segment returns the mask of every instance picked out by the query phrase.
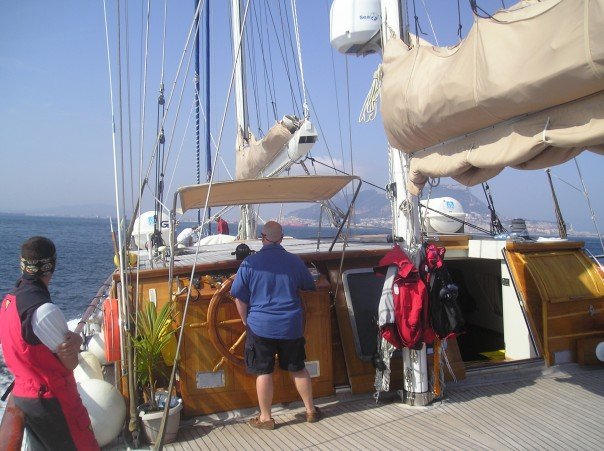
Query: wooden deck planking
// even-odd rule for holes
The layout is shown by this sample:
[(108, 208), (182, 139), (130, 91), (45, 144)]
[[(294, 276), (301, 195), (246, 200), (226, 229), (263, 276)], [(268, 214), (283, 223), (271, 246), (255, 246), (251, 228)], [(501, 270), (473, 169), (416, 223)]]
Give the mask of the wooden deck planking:
[[(295, 415), (305, 410), (294, 403), (273, 413), (278, 426), (274, 431), (252, 429), (245, 423), (249, 417), (231, 417), (226, 420), (205, 420), (201, 423), (186, 421), (179, 432), (179, 442), (167, 445), (164, 449), (177, 450), (218, 449), (258, 450), (277, 449), (319, 449), (328, 451), (366, 449), (423, 449), (494, 450), (557, 449), (599, 450), (604, 442), (604, 367), (588, 368), (570, 364), (538, 372), (540, 376), (516, 377), (512, 381), (486, 384), (482, 378), (479, 385), (449, 384), (445, 392), (446, 398), (426, 407), (413, 408), (390, 400), (386, 397), (376, 406), (370, 395), (341, 395), (317, 400), (326, 417), (317, 423), (309, 424)], [(104, 450), (121, 450), (127, 447), (115, 445)]]
[[(560, 437), (558, 442), (551, 443), (547, 434), (543, 434), (541, 431), (549, 427), (555, 428), (559, 430), (563, 430), (567, 428), (568, 422), (563, 418), (556, 418), (560, 413), (560, 406), (558, 406), (551, 400), (538, 395), (538, 387), (534, 387), (528, 395), (537, 394), (537, 396), (522, 396), (517, 398), (518, 407), (522, 407), (523, 415), (516, 421), (517, 427), (521, 427), (520, 421), (527, 421), (531, 426), (531, 432), (541, 440), (545, 442), (547, 447), (552, 447), (558, 449), (571, 449), (575, 446), (574, 442), (565, 436)], [(540, 417), (540, 413), (545, 409), (548, 413), (547, 417)], [(500, 403), (504, 407), (509, 404), (509, 401), (504, 400)], [(576, 425), (575, 428), (580, 429), (581, 425)], [(538, 408), (535, 406), (536, 402), (540, 404)]]
[[(453, 443), (460, 449), (477, 449), (481, 448), (481, 441), (476, 438), (476, 430), (473, 434), (469, 434), (464, 428), (452, 428), (450, 424), (442, 421), (440, 417), (431, 411), (416, 415), (406, 421), (408, 428), (414, 430), (423, 442), (426, 442), (426, 435), (431, 446), (442, 449), (450, 448)], [(398, 420), (402, 423), (406, 420)], [(481, 433), (478, 437), (482, 437)]]
[[(497, 429), (503, 446), (507, 441), (513, 450), (515, 444), (519, 441), (524, 443), (531, 442), (536, 446), (545, 446), (545, 444), (535, 443), (535, 438), (533, 434), (525, 428), (518, 428), (517, 419), (520, 414), (515, 404), (502, 409), (502, 403), (500, 398), (493, 398), (491, 393), (489, 393), (489, 387), (481, 386), (479, 393), (483, 396), (476, 398), (478, 390), (473, 390), (467, 394), (471, 394), (471, 399), (467, 399), (467, 404), (464, 409), (466, 413), (467, 423), (469, 427), (480, 430), (484, 434), (492, 434), (492, 429)], [(512, 395), (512, 392), (503, 394), (503, 396)], [(510, 435), (510, 431), (516, 432)]]
[[(503, 438), (504, 444), (507, 438), (505, 433), (510, 427), (508, 416), (504, 414), (498, 409), (493, 409), (491, 416), (492, 420), (488, 430), (484, 428), (482, 424), (476, 424), (475, 420), (475, 407), (470, 404), (474, 398), (474, 393), (470, 392), (465, 393), (462, 391), (457, 396), (455, 402), (448, 398), (442, 401), (442, 410), (437, 417), (454, 425), (459, 425), (464, 433), (471, 438), (475, 436), (483, 437), (492, 435), (493, 429)], [(513, 448), (512, 443), (508, 444)], [(459, 419), (458, 423), (455, 419)]]
[[(593, 397), (587, 397), (582, 393), (577, 390), (573, 390), (569, 397), (562, 396), (554, 402), (549, 398), (548, 403), (552, 408), (553, 412), (550, 417), (554, 426), (558, 426), (559, 430), (566, 429), (570, 436), (567, 441), (569, 447), (575, 447), (578, 441), (584, 442), (585, 446), (592, 446), (595, 448), (602, 448), (601, 438), (592, 434), (593, 429), (602, 429), (602, 417), (598, 418), (593, 416), (592, 412), (599, 408), (601, 412), (602, 404), (604, 401), (600, 396), (600, 406), (592, 403)], [(572, 409), (576, 418), (580, 417), (582, 421), (572, 423), (572, 431), (569, 426), (567, 409)], [(537, 387), (537, 390), (541, 390), (542, 399), (548, 394), (544, 392), (544, 387)], [(575, 400), (574, 406), (570, 400)], [(592, 408), (586, 409), (587, 405)]]
[[(523, 415), (516, 402), (521, 395), (518, 391), (512, 403), (505, 405), (506, 393), (494, 395), (491, 387), (481, 387), (481, 391), (484, 395), (479, 399), (474, 398), (469, 403), (478, 409), (482, 416), (489, 418), (488, 428), (496, 427), (504, 440), (507, 433), (512, 430), (516, 432), (524, 442), (532, 441), (536, 446), (540, 444), (538, 439), (535, 443), (536, 438), (532, 432), (528, 429), (518, 428), (518, 420)], [(477, 418), (473, 414), (470, 419), (471, 424), (476, 424)], [(514, 434), (511, 434), (509, 440), (515, 443)], [(483, 427), (482, 432), (487, 433), (491, 432)], [(507, 388), (510, 384), (503, 384)], [(540, 446), (546, 446), (542, 442)], [(497, 427), (498, 425), (502, 425), (502, 427)]]
[[(473, 403), (478, 406), (481, 404), (486, 407), (481, 408), (482, 415), (490, 415), (493, 411), (514, 412), (515, 416), (510, 418), (508, 432), (513, 431), (510, 437), (522, 444), (531, 443), (536, 447), (550, 448), (560, 448), (560, 442), (566, 443), (566, 449), (571, 448), (576, 449), (579, 442), (581, 449), (592, 449), (597, 442), (582, 440), (591, 433), (585, 429), (585, 411), (582, 403), (584, 396), (569, 396), (575, 401), (569, 403), (566, 409), (561, 409), (558, 403), (561, 393), (561, 382), (550, 379), (543, 379), (531, 386), (521, 387), (512, 396), (500, 395), (489, 397), (491, 391), (498, 389), (494, 386), (482, 391), (486, 397)], [(581, 421), (569, 424), (569, 416), (571, 411), (574, 418), (581, 418)], [(598, 419), (591, 411), (589, 422)], [(599, 396), (589, 396), (593, 400)], [(600, 431), (599, 436), (599, 440), (603, 439)], [(551, 438), (553, 430), (555, 439)], [(601, 404), (598, 409), (602, 412)], [(570, 435), (568, 429), (572, 429)]]
[[(363, 405), (359, 406), (351, 412), (346, 412), (346, 405), (337, 406), (343, 412), (342, 416), (348, 417), (354, 431), (351, 436), (355, 438), (355, 444), (360, 445), (369, 442), (381, 448), (388, 447), (395, 447), (400, 446), (399, 440), (389, 434), (384, 432), (383, 428), (388, 428), (392, 421), (382, 416), (381, 406), (375, 404), (372, 399), (368, 399)], [(365, 425), (365, 427), (359, 430), (359, 425)], [(358, 407), (364, 408), (362, 411)], [(387, 405), (382, 406), (387, 408)]]
[[(530, 391), (525, 388), (519, 389), (519, 395), (515, 401), (521, 413), (517, 418), (517, 427), (521, 427), (520, 421), (527, 421), (531, 426), (531, 430), (533, 437), (538, 437), (541, 441), (545, 442), (545, 446), (566, 449), (573, 448), (576, 444), (574, 440), (567, 436), (560, 436), (559, 442), (551, 443), (548, 435), (540, 432), (549, 428), (554, 428), (558, 430), (564, 430), (568, 428), (568, 422), (564, 411), (559, 404), (559, 400), (547, 396), (549, 393), (543, 391), (538, 384), (530, 389)], [(577, 423), (574, 427), (575, 431), (581, 435), (589, 432), (582, 423)], [(504, 408), (510, 404), (509, 400), (504, 399), (499, 403)], [(578, 412), (584, 411), (580, 403), (575, 406), (575, 411)], [(548, 412), (546, 417), (541, 415), (544, 410)], [(539, 404), (538, 408), (535, 404)]]

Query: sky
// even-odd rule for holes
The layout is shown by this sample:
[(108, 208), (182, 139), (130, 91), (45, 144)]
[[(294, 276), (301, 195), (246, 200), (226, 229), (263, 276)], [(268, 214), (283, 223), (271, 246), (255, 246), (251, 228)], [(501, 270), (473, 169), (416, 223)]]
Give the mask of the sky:
[[(115, 205), (112, 113), (103, 5), (101, 1), (58, 0), (54, 2), (28, 0), (17, 2), (4, 2), (0, 22), (0, 85), (3, 91), (0, 106), (0, 176), (3, 182), (0, 197), (0, 212), (30, 212), (55, 207), (96, 204)], [(380, 61), (379, 56), (346, 57), (332, 49), (329, 42), (329, 0), (297, 0), (304, 75), (312, 118), (321, 135), (311, 154), (322, 161), (333, 160), (348, 172), (353, 171), (367, 181), (382, 187), (389, 181), (385, 136), (379, 118), (368, 124), (359, 124), (357, 120), (374, 72)], [(220, 160), (214, 177), (225, 180), (234, 172), (234, 135), (232, 97), (226, 102), (231, 71), (231, 48), (227, 1), (212, 0), (210, 73), (212, 81), (210, 127), (215, 140), (221, 139)], [(489, 183), (497, 210), (503, 217), (554, 220), (553, 204), (545, 171), (520, 171), (507, 169)], [(193, 0), (170, 3), (165, 52), (164, 81), (167, 91), (175, 87), (171, 110), (186, 119), (190, 115), (192, 98), (191, 75), (184, 84), (187, 92), (179, 106), (180, 81), (174, 82), (193, 12)], [(594, 231), (575, 165), (573, 161), (552, 169), (557, 196), (566, 222), (578, 230)], [(457, 43), (457, 0), (415, 0), (415, 4), (424, 38), (434, 43), (433, 28), (441, 46)], [(178, 166), (166, 169), (166, 183), (172, 191), (178, 185), (195, 183), (194, 125), (190, 122), (185, 135), (183, 127), (170, 138), (170, 157), (178, 160)], [(604, 207), (603, 188), (604, 158), (584, 151), (578, 161), (600, 229), (604, 232)], [(128, 11), (131, 26), (130, 47), (122, 49), (122, 57), (129, 56), (134, 63), (128, 68), (129, 86), (139, 86), (142, 75), (140, 35), (143, 2), (130, 0)], [(149, 54), (147, 91), (152, 99), (157, 97), (161, 73), (162, 11), (152, 16)], [(132, 88), (131, 105), (122, 104), (122, 116), (116, 115), (116, 129), (126, 131), (124, 139), (116, 135), (116, 147), (131, 148), (134, 155), (138, 154), (140, 141), (136, 129), (129, 130), (127, 118), (140, 116), (140, 88)], [(107, 1), (109, 24), (114, 109), (117, 113), (118, 88), (125, 91), (127, 78), (123, 76), (121, 87), (117, 83), (117, 48), (115, 44), (115, 1)], [(157, 122), (157, 105), (153, 99), (145, 104), (147, 130), (145, 136), (152, 136)], [(276, 75), (271, 74), (276, 92), (297, 83), (295, 79)], [(465, 35), (473, 20), (466, 0), (462, 2), (462, 29)], [(483, 0), (478, 2), (486, 11), (493, 11), (502, 5), (501, 0)], [(126, 170), (138, 175), (138, 159), (125, 157)], [(144, 153), (148, 157), (153, 139), (146, 137)], [(484, 199), (479, 185), (470, 190), (480, 198)], [(252, 108), (250, 116), (270, 115)], [(227, 119), (221, 136), (220, 130), (225, 108)], [(259, 47), (255, 47), (256, 60), (263, 59)], [(273, 68), (279, 64), (276, 59), (269, 62)], [(188, 54), (184, 57), (183, 68), (187, 66)], [(455, 183), (446, 178), (442, 184)], [(151, 2), (162, 7), (164, 2)], [(270, 1), (278, 6), (284, 2)]]

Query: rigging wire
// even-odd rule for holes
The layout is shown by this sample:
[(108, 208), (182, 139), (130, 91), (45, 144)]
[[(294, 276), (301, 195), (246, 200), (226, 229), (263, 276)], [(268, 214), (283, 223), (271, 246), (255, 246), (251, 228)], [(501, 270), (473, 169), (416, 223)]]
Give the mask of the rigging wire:
[[(181, 54), (172, 87), (169, 94), (168, 99), (165, 105), (165, 113), (162, 118), (160, 129), (164, 127), (171, 106), (177, 82), (181, 77), (183, 63), (186, 53), (186, 49), (190, 48), (191, 38), (194, 28), (194, 23), (192, 23), (187, 36), (185, 45), (185, 49)], [(140, 196), (142, 197), (142, 193), (145, 183), (148, 179), (153, 166), (153, 162), (157, 155), (161, 136), (157, 135), (155, 140), (149, 162), (147, 166), (146, 173), (141, 186), (141, 192)], [(197, 7), (194, 16), (198, 16), (204, 2), (200, 2)], [(146, 52), (145, 65), (145, 77), (146, 79), (148, 55)], [(149, 27), (147, 22), (147, 43), (148, 41), (148, 29)], [(141, 148), (141, 161), (142, 159), (142, 146)]]
[[(554, 174), (553, 175), (557, 179), (572, 188), (581, 193), (586, 197), (587, 201), (591, 214), (591, 218), (594, 223), (600, 243), (604, 252), (604, 244), (602, 241), (602, 236), (598, 229), (595, 214), (591, 208), (591, 203), (589, 200), (589, 194), (583, 180), (583, 178), (578, 165), (576, 158), (574, 158), (575, 164), (579, 173), (579, 177), (580, 177), (583, 188), (583, 190), (573, 185), (567, 181)], [(571, 226), (572, 229), (572, 223)]]
[(559, 237), (565, 239), (567, 238), (567, 231), (565, 222), (563, 218), (555, 191), (551, 176), (551, 169), (547, 168), (545, 171), (547, 176), (554, 204), (554, 208), (556, 219), (557, 224), (559, 232)]
[(462, 41), (463, 39), (462, 29), (463, 27), (461, 17), (461, 9), (460, 0), (457, 0), (458, 23), (458, 33), (459, 41)]
[(477, 17), (485, 19), (490, 19), (498, 23), (502, 22), (498, 20), (494, 17), (494, 16), (490, 14), (485, 10), (479, 6), (477, 0), (469, 0), (470, 6), (472, 10), (474, 15)]
[[(122, 91), (122, 65), (121, 67), (122, 57), (121, 50), (122, 44), (121, 29), (122, 27), (120, 2), (118, 1), (116, 5), (117, 29), (117, 74), (118, 98), (117, 107), (119, 119), (119, 125), (118, 129), (119, 137), (119, 164), (121, 177), (118, 177), (121, 188), (121, 196), (122, 202), (116, 204), (116, 208), (121, 208), (122, 212), (122, 218), (126, 218), (125, 182), (125, 178), (123, 174), (125, 174), (124, 149), (123, 126), (123, 114)], [(125, 316), (128, 312), (126, 306), (121, 306), (121, 314)], [(119, 229), (123, 231), (124, 226), (123, 222), (118, 224)], [(119, 249), (119, 253), (125, 253), (121, 245)], [(121, 352), (124, 352), (123, 343), (120, 343), (121, 347)], [(128, 327), (129, 323), (128, 319), (123, 323)]]
[[(118, 1), (116, 5), (117, 9), (117, 51), (118, 93), (118, 101), (119, 131), (119, 138), (120, 142), (119, 147), (121, 174), (125, 174), (124, 149), (123, 124), (122, 84), (122, 68), (121, 64), (122, 58), (121, 49), (122, 45), (121, 30), (121, 15), (120, 2)], [(126, 218), (125, 197), (125, 178), (123, 175), (120, 180), (123, 201), (121, 206), (122, 210), (122, 217)]]
[[(342, 123), (340, 107), (339, 93), (338, 86), (336, 80), (336, 75), (334, 53), (335, 49), (330, 45), (330, 51), (332, 71), (332, 77), (334, 89), (333, 90), (335, 94), (335, 103), (337, 115), (338, 125), (338, 129), (340, 146), (340, 152), (343, 158), (344, 156), (342, 142), (343, 144), (342, 127)], [(325, 17), (329, 19), (329, 7), (328, 0), (325, 0), (326, 12)], [(335, 167), (331, 152), (328, 146), (325, 138), (324, 138), (330, 159)], [(316, 110), (313, 104), (313, 109), (315, 117), (317, 119), (317, 114)], [(312, 98), (310, 98), (310, 92), (309, 94), (309, 98), (312, 106)], [(320, 121), (319, 126), (320, 128)]]
[(421, 26), (418, 15), (417, 16), (416, 4), (415, 0), (413, 0), (413, 11), (414, 17), (415, 35), (419, 41), (420, 33), (423, 35), (427, 35), (421, 28)]
[(438, 38), (437, 38), (435, 30), (432, 22), (431, 17), (428, 10), (427, 11), (426, 5), (424, 0), (421, 0), (424, 8), (425, 13), (431, 29), (433, 35), (437, 46), (439, 46)]
[[(327, 151), (329, 158), (331, 162), (331, 166), (325, 165), (335, 170), (335, 164), (331, 149), (327, 140), (327, 134), (323, 130), (322, 123), (316, 109), (315, 109), (311, 94), (309, 93), (309, 100), (314, 112), (314, 116), (315, 118), (314, 122), (317, 126), (321, 135), (325, 138), (323, 138), (323, 142)], [(340, 149), (342, 157), (342, 161), (344, 161), (344, 156), (342, 143), (343, 143), (341, 132), (341, 121), (339, 116), (338, 119), (339, 123), (340, 139)], [(339, 107), (338, 109), (338, 115), (339, 113)]]
[(130, 51), (129, 28), (128, 26), (129, 22), (129, 18), (128, 13), (129, 9), (128, 4), (126, 4), (125, 13), (125, 21), (126, 25), (125, 29), (126, 41), (126, 83), (128, 95), (127, 96), (127, 113), (128, 135), (128, 153), (129, 157), (130, 181), (130, 205), (133, 206), (135, 202), (134, 197), (135, 193), (134, 182), (134, 169), (133, 164), (134, 160), (132, 152), (133, 151), (132, 134), (132, 129), (131, 94), (130, 61)]
[[(286, 50), (282, 46), (281, 40), (277, 37), (275, 40), (277, 44), (282, 61), (284, 65), (285, 69), (286, 78), (288, 82), (291, 95), (291, 100), (295, 110), (299, 112), (300, 107), (298, 104), (297, 100), (293, 94), (295, 91), (290, 68), (289, 59)], [(269, 7), (268, 14), (272, 23), (272, 29), (277, 31), (277, 25), (271, 9)], [(281, 8), (279, 7), (280, 22), (281, 28), (281, 37), (286, 35), (283, 23), (283, 18), (281, 12)]]
[(298, 61), (300, 73), (300, 88), (302, 92), (303, 98), (303, 110), (304, 118), (307, 119), (309, 118), (309, 113), (306, 92), (302, 59), (301, 42), (300, 44), (299, 29), (297, 11), (296, 0), (291, 0), (291, 5), (294, 23), (294, 28), (296, 43)]
[(169, 180), (167, 188), (167, 193), (171, 193), (171, 187), (176, 175), (176, 171), (185, 142), (185, 137), (186, 139), (188, 129), (194, 112), (195, 112), (197, 106), (195, 100), (190, 110), (182, 137), (181, 143), (178, 151), (176, 156), (176, 160), (173, 169), (172, 174)]
[[(352, 131), (351, 110), (352, 112), (351, 103), (350, 74), (348, 65), (349, 59), (347, 55), (345, 58), (345, 73), (346, 77), (345, 81), (346, 91), (347, 112), (348, 130), (348, 141), (350, 164), (350, 172), (354, 175), (353, 149), (352, 142)], [(345, 168), (345, 164), (343, 164), (344, 170)]]
[[(118, 249), (121, 251), (118, 253), (120, 278), (124, 282), (120, 285), (122, 302), (119, 311), (120, 319), (120, 324), (129, 325), (129, 317), (126, 287), (126, 279), (125, 265), (126, 254), (124, 251), (124, 236), (120, 210), (120, 198), (118, 186), (117, 155), (115, 123), (114, 110), (113, 87), (111, 63), (111, 55), (109, 41), (109, 37), (106, 0), (103, 0), (104, 19), (108, 68), (110, 97), (110, 101), (112, 116), (111, 127), (112, 125), (112, 147), (114, 171), (114, 187), (116, 203), (116, 212), (118, 223)], [(128, 383), (130, 387), (134, 387), (134, 374), (131, 359), (128, 359)], [(129, 412), (131, 417), (136, 414), (135, 405), (135, 401), (131, 395)], [(130, 419), (129, 430), (135, 434), (135, 440), (137, 437), (136, 432), (137, 428), (135, 419)], [(125, 355), (124, 348), (121, 355)]]
[[(251, 45), (251, 51), (249, 54), (249, 61), (253, 66), (251, 72), (253, 88), (252, 91), (254, 97), (256, 116), (256, 120), (259, 136), (263, 135), (262, 126), (263, 122), (261, 118), (261, 109), (260, 98), (259, 79), (262, 78), (265, 85), (266, 83), (264, 77), (260, 77), (258, 73), (258, 69), (256, 53), (257, 41), (260, 48), (260, 55), (264, 60), (263, 45), (263, 36), (261, 31), (262, 29), (259, 25), (258, 18), (259, 14), (258, 13), (259, 4), (255, 3), (254, 5), (252, 17), (253, 21), (251, 22), (256, 24), (255, 30), (257, 30), (256, 35), (256, 40), (252, 39), (248, 39), (248, 41)], [(266, 91), (265, 90), (263, 104), (266, 105), (267, 103)], [(261, 66), (266, 70), (264, 63)], [(267, 125), (268, 123), (268, 115), (267, 117)]]
[(584, 197), (586, 198), (592, 221), (597, 234), (603, 251), (604, 251), (604, 242), (601, 234), (598, 227), (595, 213), (592, 207), (588, 191), (586, 186), (576, 157), (573, 160), (577, 169), (583, 190)]
[[(141, 104), (141, 122), (139, 144), (139, 184), (137, 204), (132, 213), (131, 224), (135, 224), (133, 219), (137, 217), (141, 207), (143, 192), (148, 182), (151, 166), (151, 161), (144, 177), (143, 174), (143, 163), (145, 136), (146, 112), (146, 101), (149, 52), (149, 45), (150, 11), (150, 0), (147, 0), (147, 7), (146, 22), (142, 16), (141, 27), (145, 22), (145, 36), (141, 50), (142, 52), (141, 57), (144, 64), (141, 83), (143, 87), (141, 91), (140, 106)], [(140, 220), (138, 226), (137, 235), (140, 236)], [(131, 237), (129, 233), (126, 239), (129, 245)]]
[[(268, 55), (270, 71), (270, 79), (267, 80), (271, 94), (271, 105), (273, 109), (273, 118), (277, 121), (276, 96), (276, 84), (273, 69), (272, 71), (273, 65), (272, 54), (269, 50)], [(265, 26), (267, 36), (267, 40), (270, 45), (270, 37), (268, 32), (268, 28), (269, 27)], [(265, 0), (265, 6), (268, 11), (270, 16), (271, 10), (268, 6), (268, 0)], [(266, 21), (267, 15), (263, 15)]]
[(161, 224), (163, 215), (161, 208), (163, 202), (164, 188), (164, 174), (166, 161), (165, 158), (165, 132), (163, 122), (160, 118), (165, 117), (164, 78), (167, 19), (167, 0), (164, 0), (163, 32), (162, 35), (159, 93), (157, 103), (156, 132), (159, 136), (158, 151), (155, 163), (156, 170), (155, 177), (155, 190), (154, 221), (153, 223), (154, 229), (150, 244), (156, 251), (159, 246), (165, 245), (161, 233)]
[[(315, 158), (310, 156), (307, 156), (301, 161), (310, 160), (314, 166), (315, 163), (329, 168), (334, 170), (336, 172), (345, 175), (349, 176), (353, 176), (353, 174), (348, 173), (344, 171), (328, 165)], [(361, 178), (361, 181), (365, 184), (367, 184), (385, 192), (386, 190), (385, 188), (377, 185), (366, 180)]]
[(490, 212), (490, 232), (492, 236), (500, 234), (508, 232), (503, 226), (496, 212), (493, 200), (488, 183), (483, 181), (482, 185), (483, 191), (485, 195), (487, 206)]
[[(282, 0), (279, 4), (279, 15), (282, 28), (282, 32), (281, 36), (289, 38), (286, 42), (284, 39), (284, 44), (286, 59), (285, 63), (288, 73), (292, 72), (295, 77), (295, 83), (290, 84), (290, 93), (292, 101), (296, 108), (296, 115), (301, 117), (300, 111), (301, 111), (298, 101), (302, 99), (300, 88), (301, 85), (298, 71), (296, 69), (296, 60), (292, 35), (292, 25), (290, 21), (290, 16), (287, 11), (287, 7), (286, 0)], [(298, 87), (297, 98), (294, 87)]]

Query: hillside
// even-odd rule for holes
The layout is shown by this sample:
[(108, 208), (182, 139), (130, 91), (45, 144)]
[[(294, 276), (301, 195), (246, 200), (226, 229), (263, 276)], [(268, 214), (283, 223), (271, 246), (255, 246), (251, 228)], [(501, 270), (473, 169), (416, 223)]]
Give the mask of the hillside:
[[(363, 223), (372, 222), (379, 219), (383, 221), (390, 222), (391, 218), (391, 208), (385, 192), (372, 189), (361, 191), (359, 194), (356, 202), (354, 223)], [(459, 201), (466, 213), (474, 213), (478, 215), (488, 215), (489, 211), (485, 203), (472, 194), (470, 191), (462, 187), (452, 186), (438, 186), (432, 189), (431, 198), (450, 196)], [(316, 205), (291, 211), (288, 213), (287, 218), (291, 220), (312, 221), (318, 221), (320, 212), (320, 207)], [(343, 195), (336, 197), (335, 203), (340, 209), (345, 210), (348, 202)]]
[[(357, 201), (353, 221), (355, 225), (365, 227), (391, 227), (391, 210), (389, 201), (386, 196), (385, 192), (371, 189), (360, 192)], [(484, 230), (490, 230), (490, 214), (486, 202), (476, 197), (466, 187), (456, 186), (437, 186), (432, 189), (430, 198), (451, 197), (459, 201), (467, 215), (466, 219), (467, 223), (474, 225)], [(320, 208), (317, 204), (309, 207), (293, 210), (286, 215), (286, 222), (296, 225), (302, 224), (311, 225), (317, 225), (319, 218)], [(527, 229), (531, 235), (542, 236), (558, 236), (557, 225), (552, 221), (526, 220)], [(349, 203), (340, 195), (335, 202), (340, 209), (344, 210)], [(512, 219), (500, 215), (500, 220), (505, 228), (510, 229)], [(570, 234), (578, 235), (583, 233), (575, 230), (568, 230)], [(471, 227), (466, 226), (466, 232), (476, 231)]]

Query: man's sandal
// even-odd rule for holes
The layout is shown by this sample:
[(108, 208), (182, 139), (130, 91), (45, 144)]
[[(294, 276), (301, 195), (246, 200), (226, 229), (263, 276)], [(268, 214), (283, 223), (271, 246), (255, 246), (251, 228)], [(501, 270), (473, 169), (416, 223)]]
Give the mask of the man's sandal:
[(252, 427), (258, 429), (272, 430), (275, 429), (275, 422), (273, 418), (269, 420), (265, 421), (260, 421), (260, 417), (256, 417), (249, 420), (248, 424)]

